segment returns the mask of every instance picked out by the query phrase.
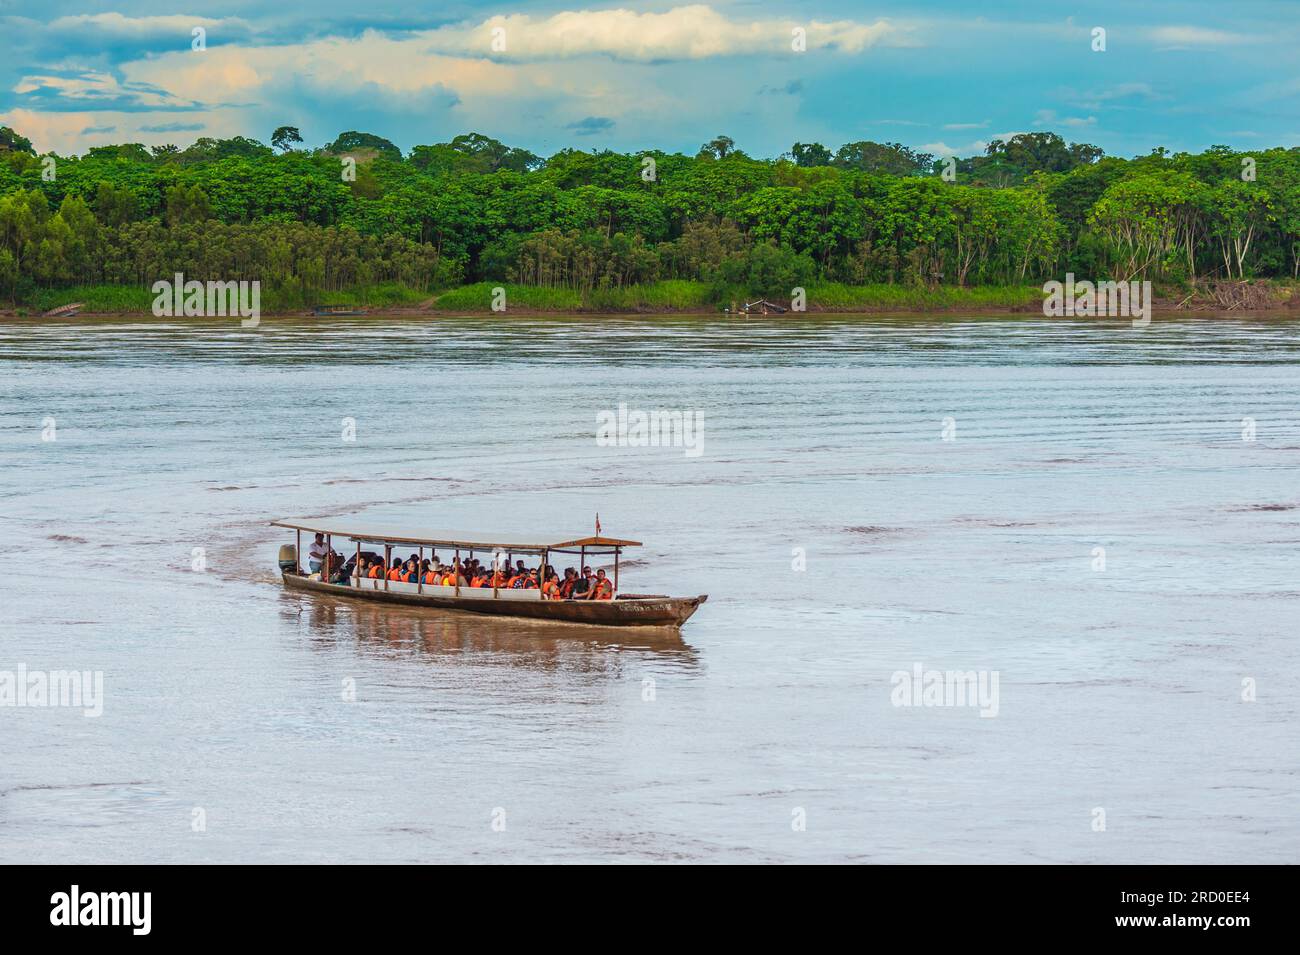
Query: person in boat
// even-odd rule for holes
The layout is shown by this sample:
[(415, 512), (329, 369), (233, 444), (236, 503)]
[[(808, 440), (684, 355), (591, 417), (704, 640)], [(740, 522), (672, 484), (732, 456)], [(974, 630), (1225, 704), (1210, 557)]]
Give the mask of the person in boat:
[(613, 596), (613, 590), (612, 581), (608, 580), (605, 570), (601, 569), (596, 572), (596, 577), (592, 586), (590, 599), (597, 600), (610, 600)]
[(322, 568), (323, 561), (328, 552), (323, 533), (316, 533), (315, 538), (309, 547), (309, 571), (312, 573), (320, 573)]
[(571, 599), (573, 587), (576, 580), (576, 570), (571, 567), (565, 570), (563, 580), (559, 583), (558, 588), (559, 594), (561, 599)]
[(353, 562), (355, 558), (345, 561), (341, 554), (334, 554), (330, 566), (338, 569), (332, 574), (332, 582), (338, 584), (345, 586), (350, 586), (353, 569)]
[(553, 569), (548, 569), (546, 579), (542, 586), (543, 599), (561, 600), (560, 589), (556, 574)]
[(581, 572), (577, 577), (571, 591), (571, 599), (589, 599), (591, 591), (593, 578), (590, 567), (583, 567)]
[(396, 557), (392, 559), (392, 565), (388, 572), (388, 580), (400, 582), (402, 573), (403, 561)]

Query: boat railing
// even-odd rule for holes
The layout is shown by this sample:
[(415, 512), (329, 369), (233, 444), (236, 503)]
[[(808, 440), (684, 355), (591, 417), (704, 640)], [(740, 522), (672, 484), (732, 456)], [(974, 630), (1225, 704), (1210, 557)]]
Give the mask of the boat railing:
[(354, 576), (351, 580), (351, 585), (357, 588), (436, 597), (456, 597), (472, 599), (496, 599), (534, 601), (541, 599), (541, 591), (534, 589), (498, 589), (494, 592), (492, 588), (474, 588), (466, 586), (457, 587), (445, 585), (420, 584), (372, 578), (358, 578)]

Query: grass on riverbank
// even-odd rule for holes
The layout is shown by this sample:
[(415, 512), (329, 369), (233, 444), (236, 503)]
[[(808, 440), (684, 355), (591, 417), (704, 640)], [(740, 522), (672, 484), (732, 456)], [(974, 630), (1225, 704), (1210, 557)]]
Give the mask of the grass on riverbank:
[[(317, 305), (335, 306), (358, 305), (373, 308), (411, 307), (427, 300), (431, 293), (393, 282), (305, 296), (300, 289), (263, 286), (260, 290), (260, 309), (265, 313), (306, 311)], [(40, 289), (18, 309), (31, 314), (38, 314), (71, 303), (83, 302), (83, 312), (99, 313), (151, 314), (156, 295), (146, 286), (94, 285), (59, 289)]]
[(586, 292), (565, 288), (544, 288), (488, 281), (473, 284), (450, 290), (438, 296), (434, 307), (440, 311), (473, 312), (491, 312), (494, 301), (494, 289), (504, 289), (504, 308), (571, 312), (575, 311), (708, 310), (712, 308), (708, 286), (703, 283), (681, 280), (667, 280), (654, 283), (607, 289), (597, 289)]
[(1006, 286), (978, 286), (966, 287), (947, 285), (931, 287), (913, 287), (887, 284), (849, 285), (838, 283), (818, 283), (808, 289), (808, 307), (810, 311), (837, 310), (944, 309), (966, 307), (1013, 309), (1041, 305), (1043, 294), (1040, 286), (1028, 285)]
[[(387, 310), (417, 311), (428, 301), (437, 313), (491, 314), (495, 288), (504, 288), (506, 311), (573, 313), (707, 313), (740, 306), (761, 297), (742, 288), (720, 290), (699, 281), (667, 280), (622, 288), (581, 291), (564, 288), (543, 288), (488, 281), (459, 287), (439, 293), (410, 288), (400, 283), (386, 283), (306, 296), (297, 288), (262, 287), (261, 310), (267, 315), (310, 311), (313, 306), (361, 306), (378, 313)], [(807, 311), (848, 313), (929, 311), (1037, 311), (1044, 297), (1037, 285), (959, 287), (955, 286), (917, 287), (881, 284), (857, 286), (828, 282), (809, 285), (806, 294)], [(1228, 310), (1294, 306), (1300, 299), (1300, 284), (1283, 280), (1156, 287), (1156, 298), (1167, 307)], [(38, 314), (68, 303), (81, 302), (86, 313), (150, 314), (155, 296), (148, 287), (99, 285), (39, 291), (18, 308), (19, 314)], [(779, 297), (778, 304), (788, 304), (788, 297)]]
[[(489, 312), (492, 308), (494, 288), (504, 289), (505, 307), (544, 311), (712, 311), (728, 307), (737, 308), (762, 296), (738, 288), (719, 292), (706, 283), (686, 280), (668, 280), (616, 289), (597, 289), (585, 293), (567, 288), (541, 288), (486, 281), (458, 288), (439, 295), (434, 307), (440, 311)], [(1030, 285), (1018, 286), (918, 288), (884, 284), (853, 286), (837, 283), (818, 283), (807, 288), (808, 311), (825, 311), (937, 309), (968, 307), (1013, 309), (1036, 305), (1042, 301), (1041, 288)], [(781, 296), (777, 304), (787, 304), (790, 299)]]

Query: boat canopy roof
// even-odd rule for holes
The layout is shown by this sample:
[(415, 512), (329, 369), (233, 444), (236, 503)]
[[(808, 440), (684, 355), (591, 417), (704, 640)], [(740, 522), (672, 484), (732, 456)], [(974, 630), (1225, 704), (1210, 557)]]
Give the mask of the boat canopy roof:
[(640, 546), (639, 541), (600, 536), (570, 537), (554, 536), (526, 539), (510, 534), (468, 533), (410, 528), (401, 529), (328, 518), (324, 519), (283, 519), (269, 522), (274, 526), (315, 533), (346, 537), (359, 543), (441, 546), (480, 551), (503, 551), (523, 553), (585, 549), (590, 554), (611, 553), (620, 548)]

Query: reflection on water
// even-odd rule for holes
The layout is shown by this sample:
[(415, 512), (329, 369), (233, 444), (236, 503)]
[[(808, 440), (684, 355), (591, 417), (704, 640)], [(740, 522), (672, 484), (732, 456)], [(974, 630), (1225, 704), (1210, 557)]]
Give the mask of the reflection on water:
[[(1148, 326), (1021, 317), (529, 318), (266, 320), (254, 331), (229, 322), (0, 321), (0, 666), (102, 671), (105, 711), (98, 720), (65, 708), (1, 708), (0, 861), (818, 861), (1293, 861), (1297, 851), (1296, 697), (1281, 691), (1297, 668), (1295, 556), (1300, 540), (1300, 322), (1271, 316), (1157, 318)], [(589, 531), (598, 511), (605, 532), (646, 541), (622, 566), (625, 590), (711, 596), (681, 632), (573, 629), (282, 592), (276, 569), (277, 517), (349, 515), (380, 524), (513, 529), (522, 536)], [(893, 706), (892, 675), (917, 666), (1000, 673), (998, 717), (962, 708)], [(701, 413), (703, 452), (597, 445), (597, 414), (621, 404)], [(1107, 833), (1090, 829), (1095, 806), (1108, 809)], [(196, 806), (207, 811), (206, 832), (189, 827)]]
[(332, 649), (343, 639), (360, 651), (400, 657), (414, 652), (435, 657), (471, 654), (485, 662), (545, 669), (582, 669), (605, 671), (618, 664), (618, 653), (650, 653), (677, 667), (698, 666), (698, 654), (684, 642), (681, 633), (661, 628), (601, 628), (443, 612), (318, 595), (283, 594), (284, 614), (306, 624), (315, 642)]

